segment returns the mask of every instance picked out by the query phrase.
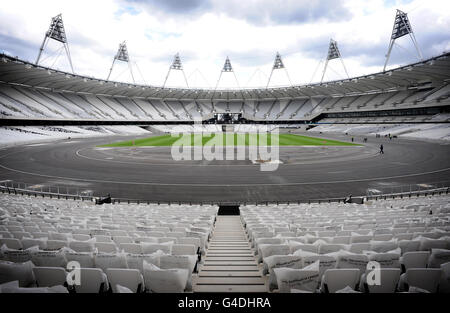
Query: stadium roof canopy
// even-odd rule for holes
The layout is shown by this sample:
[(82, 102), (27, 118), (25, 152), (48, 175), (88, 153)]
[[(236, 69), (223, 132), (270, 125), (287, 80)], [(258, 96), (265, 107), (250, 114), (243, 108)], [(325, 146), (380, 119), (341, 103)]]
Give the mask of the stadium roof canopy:
[(378, 73), (347, 79), (314, 84), (283, 87), (266, 88), (215, 90), (209, 89), (165, 88), (154, 86), (140, 85), (109, 81), (69, 73), (33, 64), (4, 54), (0, 54), (0, 83), (23, 85), (35, 88), (43, 88), (58, 91), (104, 95), (120, 97), (129, 97), (172, 100), (198, 100), (221, 101), (264, 100), (303, 98), (308, 97), (333, 97), (377, 93), (398, 90), (431, 87), (450, 80), (450, 53), (447, 53), (416, 63)]

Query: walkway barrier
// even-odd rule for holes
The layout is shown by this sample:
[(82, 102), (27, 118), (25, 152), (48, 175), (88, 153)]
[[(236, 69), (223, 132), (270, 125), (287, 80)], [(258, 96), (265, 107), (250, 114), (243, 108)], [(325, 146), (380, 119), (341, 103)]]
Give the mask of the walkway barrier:
[[(53, 198), (59, 199), (89, 201), (95, 201), (106, 196), (102, 195), (95, 196), (93, 190), (83, 190), (77, 187), (40, 184), (34, 184), (5, 180), (0, 182), (0, 192), (3, 193), (25, 195), (32, 197)], [(449, 194), (450, 190), (450, 180), (445, 182), (416, 184), (397, 186), (391, 186), (387, 188), (377, 189), (368, 189), (365, 196), (353, 196), (354, 199), (360, 198), (364, 201), (375, 200), (379, 200), (436, 195)], [(164, 204), (173, 205), (214, 205), (223, 206), (256, 205), (262, 206), (277, 205), (304, 204), (339, 203), (344, 203), (348, 202), (348, 197), (338, 198), (316, 199), (289, 201), (264, 201), (250, 202), (200, 201), (175, 201), (171, 200), (137, 199), (117, 198), (111, 197), (111, 203), (126, 204), (155, 204), (160, 205)]]

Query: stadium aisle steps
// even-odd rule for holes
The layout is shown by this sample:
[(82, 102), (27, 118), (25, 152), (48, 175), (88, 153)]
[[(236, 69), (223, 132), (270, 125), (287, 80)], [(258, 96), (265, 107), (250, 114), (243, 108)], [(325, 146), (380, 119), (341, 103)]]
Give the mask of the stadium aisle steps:
[(199, 273), (194, 282), (194, 292), (267, 292), (266, 280), (262, 276), (244, 229), (241, 222), (240, 216), (218, 216), (210, 243), (205, 256), (204, 263), (201, 267)]

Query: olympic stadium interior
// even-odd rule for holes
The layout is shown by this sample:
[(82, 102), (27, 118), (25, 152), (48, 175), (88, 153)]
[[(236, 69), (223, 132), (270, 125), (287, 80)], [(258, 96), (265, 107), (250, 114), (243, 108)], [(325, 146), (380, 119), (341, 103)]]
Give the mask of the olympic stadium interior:
[[(306, 293), (450, 293), (450, 111), (450, 52), (427, 59), (364, 76), (312, 84), (262, 88), (214, 89), (176, 88), (125, 83), (90, 77), (46, 67), (3, 53), (0, 57), (0, 292), (79, 293)], [(234, 134), (269, 133), (275, 130), (281, 135), (317, 140), (318, 145), (279, 144), (276, 158), (236, 159), (237, 147), (232, 148), (230, 158), (173, 160), (173, 146), (134, 144), (152, 137), (156, 141), (183, 133)], [(61, 15), (51, 20), (59, 35), (48, 32), (46, 36), (67, 45)], [(68, 279), (72, 262), (80, 265), (81, 282)], [(371, 284), (373, 262), (379, 265), (380, 283)], [(331, 41), (328, 58), (341, 58), (336, 42)], [(129, 56), (122, 43), (114, 60), (127, 61)], [(409, 25), (405, 13), (397, 11), (396, 23)], [(283, 68), (281, 57), (277, 54), (273, 70)], [(177, 55), (171, 68), (181, 69), (181, 61)], [(276, 165), (274, 172), (261, 170), (265, 164)], [(223, 71), (233, 71), (228, 57)]]

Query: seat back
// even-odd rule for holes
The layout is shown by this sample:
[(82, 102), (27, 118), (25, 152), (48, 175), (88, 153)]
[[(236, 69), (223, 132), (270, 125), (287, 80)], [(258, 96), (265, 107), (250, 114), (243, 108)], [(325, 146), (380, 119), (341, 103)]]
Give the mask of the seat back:
[(446, 262), (448, 263), (441, 264), (440, 269), (441, 267), (442, 273), (442, 274), (439, 287), (439, 292), (442, 293), (450, 293), (450, 262)]
[(181, 238), (185, 236), (186, 232), (177, 232), (173, 231), (175, 232), (169, 232), (168, 231), (167, 236), (175, 238)]
[(335, 244), (349, 244), (350, 242), (350, 236), (337, 236), (332, 238), (332, 243)]
[(112, 242), (111, 236), (103, 235), (95, 235), (94, 237), (96, 240), (96, 242), (101, 242), (108, 243)]
[(133, 239), (131, 237), (125, 236), (115, 236), (114, 235), (113, 240), (116, 244), (127, 243), (133, 243)]
[(162, 237), (166, 237), (166, 233), (165, 232), (153, 231), (150, 231), (146, 232), (146, 234), (148, 237), (154, 237), (158, 238)]
[(350, 237), (350, 243), (368, 243), (371, 239), (372, 241), (372, 236), (370, 235), (355, 235)]
[(394, 237), (398, 239), (399, 240), (412, 240), (413, 238), (413, 234), (409, 233), (399, 233), (394, 236)]
[(0, 231), (0, 239), (3, 238), (13, 238), (13, 235), (8, 231)]
[(140, 244), (130, 243), (121, 243), (119, 246), (119, 250), (122, 251), (122, 250), (127, 253), (138, 254), (142, 253), (142, 248)]
[(319, 260), (319, 280), (321, 279), (325, 271), (329, 269), (333, 269), (336, 268), (337, 263), (336, 258), (332, 256), (323, 255), (319, 255), (317, 256), (306, 256), (302, 258), (303, 266), (304, 267), (308, 266)]
[(105, 290), (105, 286), (106, 280), (104, 274), (102, 270), (98, 268), (80, 268), (80, 285), (76, 285), (74, 286), (76, 293), (99, 293)]
[(73, 234), (72, 236), (74, 240), (81, 241), (86, 241), (92, 238), (91, 237), (90, 235), (82, 234)]
[(126, 231), (122, 230), (110, 230), (110, 232), (111, 236), (115, 237), (116, 236), (124, 236), (124, 237), (128, 236), (128, 233)]
[(400, 261), (402, 265), (402, 267), (405, 271), (411, 268), (426, 268), (427, 266), (428, 259), (430, 254), (428, 251), (416, 251), (414, 252), (407, 252), (402, 256)]
[(36, 239), (28, 238), (24, 238), (20, 241), (22, 242), (22, 247), (23, 249), (27, 249), (38, 245), (39, 249), (44, 250), (47, 248), (47, 240), (46, 238)]
[(376, 241), (388, 241), (392, 239), (393, 237), (393, 235), (391, 234), (376, 234), (375, 236), (374, 234), (373, 240)]
[(450, 262), (450, 250), (444, 249), (432, 249), (431, 254), (428, 261), (428, 267), (431, 268), (440, 268), (441, 264), (445, 263)]
[(25, 236), (27, 238), (31, 238), (31, 234), (27, 232), (21, 231), (23, 232), (11, 232), (11, 234), (12, 234), (14, 238), (22, 240)]
[(59, 240), (47, 240), (47, 246), (46, 250), (58, 250), (64, 247), (68, 247), (68, 243), (67, 241)]
[(319, 251), (319, 247), (318, 245), (308, 244), (293, 243), (293, 245), (291, 241), (290, 246), (290, 252), (293, 253), (298, 250), (300, 250), (314, 253), (318, 253)]
[(398, 240), (398, 245), (401, 250), (402, 254), (404, 254), (407, 252), (421, 251), (420, 250), (420, 241), (410, 240), (400, 240), (399, 242)]
[(370, 250), (371, 246), (371, 244), (369, 243), (352, 243), (350, 246), (350, 247), (349, 251), (353, 253), (362, 253), (363, 250)]
[(111, 268), (106, 270), (107, 277), (114, 294), (118, 292), (117, 285), (123, 286), (129, 289), (135, 293), (144, 290), (143, 281), (143, 277), (139, 270), (135, 269), (113, 269)]
[(66, 285), (67, 273), (64, 268), (60, 267), (33, 267), (33, 271), (38, 287), (51, 287), (61, 285)]
[(117, 252), (117, 247), (115, 243), (113, 242), (96, 242), (95, 245), (99, 253), (113, 253)]
[(72, 232), (73, 235), (77, 234), (88, 235), (90, 236), (90, 230), (88, 229), (74, 229)]
[(336, 267), (339, 269), (356, 269), (360, 270), (361, 274), (365, 272), (367, 265), (369, 261), (369, 257), (367, 255), (361, 254), (344, 254), (342, 255), (338, 255), (337, 258), (337, 263)]
[(22, 244), (20, 240), (15, 238), (0, 238), (0, 248), (2, 245), (6, 245), (9, 249), (15, 249), (17, 250), (22, 249)]
[(319, 254), (325, 254), (335, 252), (337, 252), (341, 250), (346, 250), (346, 247), (348, 246), (341, 244), (321, 244), (319, 247)]
[(69, 244), (69, 248), (77, 252), (94, 252), (95, 248), (95, 240), (90, 240), (86, 241), (70, 241)]
[(352, 289), (356, 289), (357, 284), (359, 280), (360, 273), (359, 269), (329, 269), (324, 272), (323, 280), (325, 292), (334, 293), (339, 290), (343, 289), (348, 286), (352, 288)]
[(416, 287), (427, 290), (432, 293), (437, 292), (442, 273), (442, 269), (430, 268), (411, 268), (406, 271), (405, 281), (409, 287)]
[(158, 238), (158, 243), (162, 243), (173, 242), (175, 245), (178, 241), (178, 239), (174, 237), (158, 237), (157, 240)]
[(195, 245), (197, 252), (201, 245), (201, 240), (198, 238), (190, 237), (186, 237), (184, 238), (179, 238), (178, 240), (178, 244), (191, 244)]
[(172, 254), (175, 255), (196, 255), (197, 251), (195, 245), (191, 244), (174, 244), (172, 247)]
[(380, 285), (370, 285), (367, 280), (368, 274), (372, 271), (368, 270), (362, 277), (362, 282), (364, 285), (364, 291), (371, 293), (393, 293), (396, 291), (399, 280), (401, 274), (401, 270), (396, 268), (380, 268), (378, 273), (380, 281)]
[(447, 247), (447, 243), (445, 240), (437, 239), (430, 239), (424, 238), (421, 240), (420, 249), (422, 251), (431, 251), (431, 249), (446, 249)]

